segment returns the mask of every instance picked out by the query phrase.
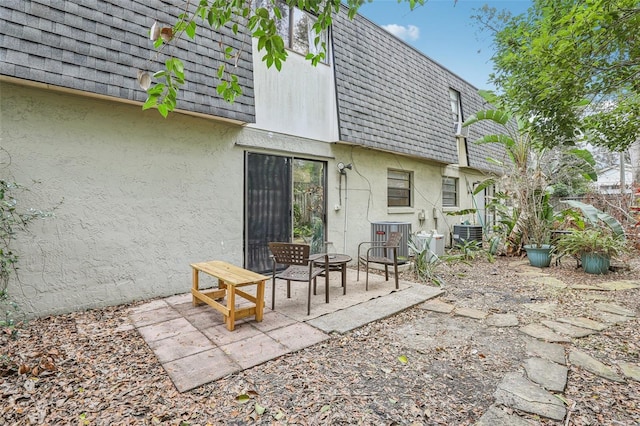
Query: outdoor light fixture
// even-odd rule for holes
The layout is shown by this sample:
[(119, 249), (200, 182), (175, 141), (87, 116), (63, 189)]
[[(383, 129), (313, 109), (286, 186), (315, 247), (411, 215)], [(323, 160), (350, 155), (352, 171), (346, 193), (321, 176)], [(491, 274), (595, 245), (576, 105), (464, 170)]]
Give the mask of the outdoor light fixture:
[(348, 169), (351, 170), (352, 168), (352, 164), (350, 163), (346, 165), (342, 162), (339, 162), (337, 165), (338, 171), (342, 174), (346, 174), (346, 170), (344, 169)]

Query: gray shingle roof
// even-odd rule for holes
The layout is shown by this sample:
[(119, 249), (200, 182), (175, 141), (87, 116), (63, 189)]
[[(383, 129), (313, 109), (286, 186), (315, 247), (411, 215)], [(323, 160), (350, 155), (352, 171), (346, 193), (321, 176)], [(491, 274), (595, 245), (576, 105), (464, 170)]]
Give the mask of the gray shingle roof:
[[(334, 53), (341, 140), (373, 148), (402, 153), (449, 164), (458, 164), (457, 146), (453, 128), (449, 95), (450, 87), (460, 92), (465, 117), (485, 108), (476, 88), (429, 58), (358, 14), (353, 21), (349, 21), (344, 9), (335, 17), (333, 27)], [(491, 150), (494, 156), (500, 153), (499, 147), (479, 146), (470, 142), (468, 146), (470, 166), (491, 171), (494, 167), (485, 160)], [(475, 140), (483, 133), (497, 131), (488, 123), (480, 123), (471, 127), (469, 140)]]
[[(161, 69), (166, 56), (157, 57), (147, 34), (154, 20), (165, 23), (173, 23), (184, 2), (177, 0), (6, 0), (0, 9), (2, 24), (0, 32), (0, 74), (58, 86), (136, 101), (145, 101), (146, 93), (138, 87), (136, 78), (138, 69), (154, 72)], [(227, 29), (222, 30), (223, 43), (237, 48), (244, 47), (237, 65), (234, 69), (245, 92), (231, 105), (215, 94), (216, 73), (221, 55), (217, 45), (221, 36), (210, 31), (206, 25), (199, 28), (197, 34), (198, 43), (177, 42), (178, 48), (168, 49), (183, 61), (188, 78), (179, 95), (179, 108), (243, 122), (255, 122), (251, 37), (240, 32), (237, 36)]]

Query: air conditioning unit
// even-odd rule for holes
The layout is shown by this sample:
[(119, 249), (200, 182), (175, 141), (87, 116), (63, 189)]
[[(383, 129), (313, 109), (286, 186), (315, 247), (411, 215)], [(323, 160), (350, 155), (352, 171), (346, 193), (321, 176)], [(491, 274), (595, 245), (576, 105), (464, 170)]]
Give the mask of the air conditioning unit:
[(463, 244), (467, 241), (473, 241), (478, 245), (482, 245), (483, 235), (483, 229), (481, 225), (454, 225), (453, 228), (453, 236), (452, 234), (453, 245), (458, 244)]
[[(402, 237), (398, 251), (398, 263), (405, 263), (409, 256), (408, 242), (411, 235), (411, 223), (407, 222), (373, 222), (371, 226), (371, 241), (382, 243), (388, 239), (390, 232), (402, 232)], [(372, 251), (374, 256), (383, 256), (383, 249), (376, 249)]]
[(469, 134), (469, 127), (464, 127), (462, 126), (462, 122), (454, 122), (454, 132), (456, 137), (462, 137), (467, 138)]

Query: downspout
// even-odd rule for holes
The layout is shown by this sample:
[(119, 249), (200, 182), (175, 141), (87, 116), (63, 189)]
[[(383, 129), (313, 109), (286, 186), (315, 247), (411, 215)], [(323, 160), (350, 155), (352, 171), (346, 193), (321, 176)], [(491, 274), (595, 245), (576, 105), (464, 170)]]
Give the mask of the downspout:
[(347, 235), (348, 225), (347, 227), (348, 221), (348, 201), (347, 203), (348, 197), (348, 182), (347, 173), (344, 173), (345, 183), (345, 198), (344, 209), (343, 213), (344, 215), (343, 248), (343, 252), (346, 253)]
[(331, 27), (329, 32), (331, 41), (330, 47), (331, 51), (331, 57), (332, 61), (331, 65), (333, 70), (334, 78), (335, 105), (336, 107), (336, 115), (338, 131), (338, 141), (342, 140), (341, 126), (340, 123), (339, 102), (338, 91), (336, 70), (334, 42), (333, 31), (333, 27)]
[[(338, 81), (336, 70), (334, 34), (333, 33), (333, 25), (330, 29), (330, 37), (331, 43), (330, 43), (332, 66), (334, 77), (334, 91), (336, 111), (336, 119), (338, 134), (338, 141), (342, 141), (339, 100)], [(344, 217), (343, 234), (343, 252), (346, 252), (348, 224), (348, 214), (347, 203), (348, 195), (347, 197), (348, 189), (347, 174), (344, 172), (345, 182), (345, 199), (343, 213)], [(341, 196), (342, 188), (342, 177), (343, 173), (341, 171), (339, 178), (339, 203), (342, 204), (342, 194)]]

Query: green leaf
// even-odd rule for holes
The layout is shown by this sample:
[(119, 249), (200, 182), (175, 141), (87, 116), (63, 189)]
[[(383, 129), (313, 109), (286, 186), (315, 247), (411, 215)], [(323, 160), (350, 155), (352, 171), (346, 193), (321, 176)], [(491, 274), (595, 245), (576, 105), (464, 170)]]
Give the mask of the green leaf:
[(160, 95), (164, 92), (165, 86), (164, 84), (160, 83), (157, 84), (147, 90), (147, 94), (150, 95)]
[(489, 120), (497, 123), (502, 125), (506, 125), (510, 120), (511, 116), (508, 112), (500, 110), (482, 110), (477, 112), (467, 119), (463, 124), (465, 127), (480, 121), (485, 120)]
[(241, 394), (237, 396), (236, 395), (235, 401), (241, 404), (245, 404), (246, 403), (251, 399), (249, 395), (245, 394)]
[(408, 360), (406, 356), (404, 355), (402, 355), (398, 357), (398, 359), (401, 363), (406, 364), (408, 363)]
[(179, 59), (177, 58), (173, 58), (172, 63), (173, 61), (173, 67), (174, 71), (178, 74), (183, 74), (184, 72), (184, 66), (183, 62)]
[(190, 38), (193, 39), (195, 38), (196, 32), (196, 25), (195, 21), (191, 21), (187, 26), (185, 29), (185, 31)]
[(165, 118), (167, 117), (169, 112), (169, 108), (164, 104), (158, 104), (157, 107), (158, 110), (161, 115)]
[(142, 108), (144, 110), (150, 109), (156, 107), (157, 103), (159, 97), (154, 95), (153, 96), (149, 96), (143, 105)]
[(479, 183), (475, 188), (472, 195), (476, 195), (484, 191), (485, 189), (490, 187), (496, 184), (496, 179), (494, 178), (487, 178)]
[(624, 237), (625, 233), (624, 229), (620, 223), (613, 217), (606, 213), (603, 212), (598, 214), (598, 218), (607, 224), (611, 229), (615, 235)]
[(218, 78), (222, 79), (222, 78), (224, 74), (225, 66), (226, 65), (222, 64), (218, 67), (217, 74)]
[(477, 144), (481, 144), (496, 143), (501, 144), (508, 148), (515, 146), (515, 141), (508, 135), (502, 134), (492, 135), (486, 135), (473, 142)]
[(331, 405), (326, 405), (322, 406), (322, 407), (320, 411), (322, 413), (329, 411), (331, 407), (329, 406)]
[(255, 14), (263, 19), (269, 19), (269, 12), (267, 9), (263, 8), (259, 8), (255, 10)]
[(259, 415), (263, 415), (266, 410), (266, 408), (257, 403), (255, 405), (255, 412)]

